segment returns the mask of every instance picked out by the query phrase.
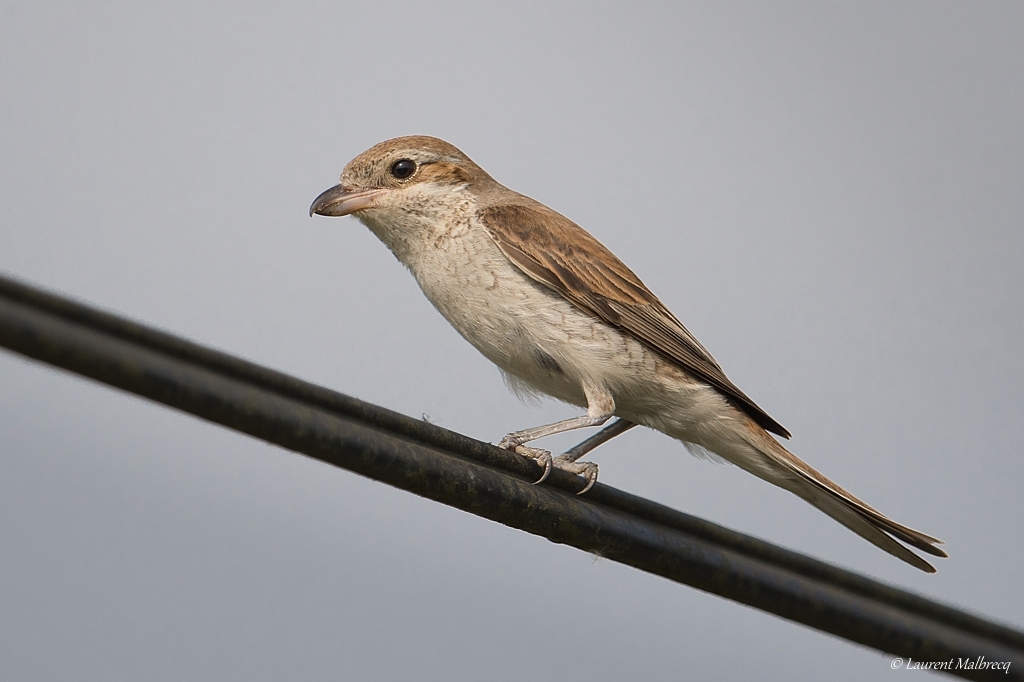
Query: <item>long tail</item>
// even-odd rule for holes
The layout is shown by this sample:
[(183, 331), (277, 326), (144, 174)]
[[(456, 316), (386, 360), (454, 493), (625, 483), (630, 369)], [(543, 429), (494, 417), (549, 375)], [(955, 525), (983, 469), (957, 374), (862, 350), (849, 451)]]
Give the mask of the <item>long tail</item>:
[[(938, 539), (895, 522), (842, 488), (791, 453), (755, 423), (749, 422), (745, 439), (752, 447), (745, 457), (732, 457), (720, 452), (728, 460), (755, 475), (794, 493), (862, 537), (890, 554), (927, 573), (935, 573), (937, 569), (896, 540), (934, 556), (946, 558), (948, 553), (935, 546), (944, 543)], [(757, 454), (752, 458), (748, 455), (752, 451)]]

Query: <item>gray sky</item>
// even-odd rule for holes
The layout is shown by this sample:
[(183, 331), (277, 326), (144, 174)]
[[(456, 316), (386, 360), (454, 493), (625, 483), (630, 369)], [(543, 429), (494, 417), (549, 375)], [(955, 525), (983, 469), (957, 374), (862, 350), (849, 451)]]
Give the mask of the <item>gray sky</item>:
[[(1019, 424), (1024, 402), (1024, 41), (1024, 7), (1019, 3), (723, 3), (605, 6), (294, 2), (277, 6), (221, 3), (3, 3), (0, 15), (0, 270), (308, 379), (485, 440), (575, 413), (559, 403), (523, 406), (503, 388), (498, 372), (445, 324), (389, 252), (355, 220), (308, 219), (306, 209), (352, 156), (384, 138), (432, 134), (452, 141), (503, 183), (544, 202), (586, 227), (625, 260), (707, 346), (738, 385), (794, 433), (793, 451), (892, 518), (946, 540), (951, 557), (928, 577), (876, 549), (801, 501), (734, 468), (692, 459), (679, 444), (655, 432), (632, 432), (595, 452), (604, 483), (1024, 628), (1024, 473)], [(664, 580), (458, 512), (0, 351), (0, 667), (11, 680), (158, 680), (883, 679), (889, 657)]]

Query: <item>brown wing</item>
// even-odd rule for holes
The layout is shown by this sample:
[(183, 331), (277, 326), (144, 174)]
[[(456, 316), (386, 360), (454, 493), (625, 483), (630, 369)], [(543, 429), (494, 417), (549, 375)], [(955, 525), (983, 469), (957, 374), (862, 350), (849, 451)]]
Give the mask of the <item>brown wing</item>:
[(719, 365), (710, 354), (624, 263), (587, 232), (566, 218), (542, 205), (525, 203), (493, 206), (482, 210), (478, 216), (503, 253), (528, 276), (558, 292), (571, 302), (608, 323), (626, 331), (642, 342), (678, 364), (689, 373), (716, 388), (763, 428), (786, 438), (791, 434), (759, 407), (727, 378)]

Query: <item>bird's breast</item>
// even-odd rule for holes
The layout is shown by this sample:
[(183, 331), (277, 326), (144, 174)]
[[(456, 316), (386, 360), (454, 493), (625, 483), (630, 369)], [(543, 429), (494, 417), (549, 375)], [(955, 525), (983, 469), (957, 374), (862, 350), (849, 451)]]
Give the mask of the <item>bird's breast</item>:
[(429, 246), (423, 250), (417, 263), (409, 266), (425, 295), (460, 334), (503, 369), (511, 371), (525, 359), (533, 356), (538, 341), (534, 321), (538, 318), (557, 316), (560, 298), (540, 289), (523, 275), (500, 251), (482, 227), (468, 221), (441, 234), (432, 235)]
[(574, 306), (559, 294), (529, 278), (503, 254), (473, 213), (442, 221), (425, 219), (416, 225), (385, 225), (364, 221), (411, 271), (425, 295), (442, 315), (473, 346), (505, 372), (535, 390), (575, 404), (585, 404), (582, 384), (602, 385), (629, 394), (654, 373), (654, 356), (628, 335)]

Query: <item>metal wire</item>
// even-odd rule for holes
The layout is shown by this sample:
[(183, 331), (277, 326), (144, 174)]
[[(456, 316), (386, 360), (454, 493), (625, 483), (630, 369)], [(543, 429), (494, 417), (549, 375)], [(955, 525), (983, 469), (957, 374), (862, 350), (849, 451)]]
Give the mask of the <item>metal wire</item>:
[(954, 661), (949, 672), (972, 679), (986, 679), (993, 671), (955, 667), (958, 659), (1013, 662), (1009, 671), (998, 679), (1024, 679), (1024, 633), (705, 521), (599, 483), (582, 498), (575, 495), (584, 480), (556, 469), (545, 485), (533, 486), (541, 471), (534, 462), (482, 442), (330, 390), (27, 285), (0, 275), (0, 345), (16, 352), (136, 394), (314, 458), (504, 524), (755, 607), (869, 647), (919, 661)]

